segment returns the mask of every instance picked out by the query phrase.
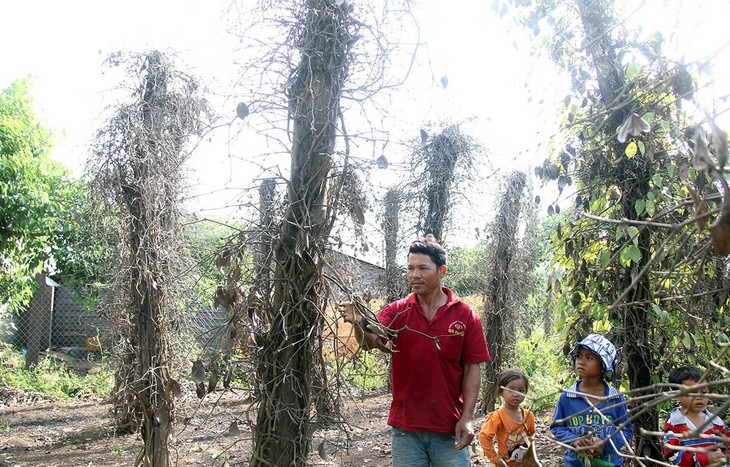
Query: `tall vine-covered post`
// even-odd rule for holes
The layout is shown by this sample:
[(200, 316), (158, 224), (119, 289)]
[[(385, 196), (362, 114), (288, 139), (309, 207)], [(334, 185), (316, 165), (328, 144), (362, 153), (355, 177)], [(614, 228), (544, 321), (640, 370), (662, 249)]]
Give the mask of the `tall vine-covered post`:
[(430, 139), (426, 145), (425, 153), (428, 159), (426, 167), (428, 179), (424, 194), (426, 198), (426, 212), (424, 216), (422, 228), (424, 234), (433, 234), (439, 241), (443, 241), (444, 230), (451, 202), (451, 187), (457, 162), (462, 151), (461, 145), (461, 135), (456, 127), (449, 127)]
[[(613, 2), (595, 1), (589, 6), (584, 2), (576, 1), (586, 38), (587, 51), (592, 59), (602, 102), (609, 114), (603, 129), (604, 134), (609, 135), (624, 122), (630, 111), (632, 101), (617, 106), (617, 100), (627, 81), (616, 53), (617, 47), (607, 32), (613, 22), (611, 8)], [(652, 325), (649, 319), (649, 308), (652, 301), (652, 292), (649, 275), (642, 275), (636, 282), (632, 274), (624, 274), (621, 278), (621, 290), (632, 290), (628, 297), (629, 305), (620, 309), (620, 314), (614, 315), (622, 324), (620, 331), (626, 357), (628, 378), (632, 389), (649, 388), (653, 384), (652, 347), (649, 330)], [(621, 157), (625, 152), (627, 143), (609, 137), (611, 154), (618, 163), (621, 176), (616, 178), (614, 183), (622, 189), (621, 208), (624, 219), (640, 220), (635, 207), (637, 201), (647, 199), (653, 172), (649, 157), (638, 154), (636, 158)], [(651, 228), (640, 230), (637, 243), (641, 256), (635, 266), (640, 270), (647, 266), (651, 257), (653, 232)], [(641, 453), (655, 459), (661, 459), (661, 450), (656, 439), (642, 436), (638, 430), (637, 447)], [(658, 413), (655, 407), (638, 416), (635, 425), (647, 431), (656, 431), (658, 427)]]
[(257, 407), (258, 411), (251, 466), (288, 465), (305, 465), (310, 448), (313, 396), (313, 366), (317, 363), (325, 302), (322, 275), (325, 251), (334, 216), (331, 183), (341, 92), (347, 73), (350, 48), (353, 38), (349, 32), (350, 20), (347, 2), (331, 0), (308, 0), (299, 6), (298, 20), (293, 26), (299, 62), (293, 71), (288, 94), (291, 129), (291, 170), (285, 210), (274, 249), (274, 286), (272, 303), (268, 318), (269, 327), (260, 355)]
[(152, 52), (147, 59), (148, 72), (145, 80), (140, 109), (144, 136), (135, 150), (130, 152), (128, 160), (131, 178), (120, 183), (124, 202), (129, 213), (128, 240), (132, 266), (129, 271), (129, 294), (133, 311), (132, 320), (133, 335), (137, 338), (136, 358), (138, 395), (142, 408), (142, 434), (145, 444), (136, 461), (137, 465), (169, 466), (169, 438), (174, 418), (174, 398), (164, 390), (171, 378), (170, 374), (167, 336), (168, 314), (168, 259), (163, 250), (167, 237), (175, 231), (176, 213), (164, 202), (176, 198), (172, 186), (158, 185), (160, 157), (168, 156), (162, 152), (160, 136), (164, 113), (160, 104), (165, 99), (168, 75), (160, 55)]
[(464, 133), (458, 124), (450, 124), (446, 126), (440, 124), (434, 126), (435, 133), (431, 135), (424, 129), (421, 133), (421, 144), (415, 147), (411, 155), (411, 171), (416, 175), (410, 184), (414, 198), (419, 201), (419, 216), (417, 230), (424, 235), (431, 234), (443, 244), (451, 217), (454, 197), (459, 194), (463, 195), (465, 187), (469, 186), (474, 174), (475, 161), (484, 156), (483, 149), (472, 137)]
[(484, 408), (488, 411), (494, 411), (497, 393), (496, 380), (503, 364), (509, 360), (514, 344), (516, 310), (513, 298), (514, 288), (514, 269), (512, 264), (517, 252), (519, 223), (523, 207), (527, 181), (526, 175), (521, 172), (512, 172), (506, 181), (506, 189), (501, 198), (494, 223), (492, 238), (494, 239), (493, 249), (494, 253), (486, 286), (483, 325), (492, 356), (492, 361), (486, 363), (484, 375), (485, 389)]
[[(179, 246), (179, 200), (182, 178), (181, 168), (187, 155), (185, 147), (189, 137), (199, 129), (200, 101), (197, 97), (197, 83), (191, 78), (174, 71), (168, 59), (156, 50), (143, 55), (134, 55), (128, 59), (130, 72), (141, 74), (141, 82), (135, 92), (136, 101), (127, 105), (120, 105), (106, 127), (100, 131), (96, 151), (97, 175), (93, 185), (97, 203), (106, 206), (102, 211), (115, 214), (119, 225), (120, 263), (117, 269), (114, 303), (111, 316), (114, 327), (119, 333), (119, 367), (116, 374), (115, 405), (118, 423), (140, 431), (144, 444), (135, 461), (136, 466), (169, 466), (173, 464), (170, 445), (175, 415), (175, 395), (180, 392), (180, 385), (171, 375), (174, 356), (171, 352), (169, 327), (175, 308), (173, 304), (178, 261), (181, 253)], [(118, 55), (113, 61), (119, 63), (123, 61)]]
[(387, 191), (384, 201), (384, 210), (382, 224), (382, 229), (384, 234), (385, 250), (385, 262), (387, 303), (397, 300), (401, 297), (405, 282), (403, 275), (398, 269), (397, 260), (398, 245), (399, 223), (399, 216), (401, 205), (401, 195), (399, 189), (392, 188)]

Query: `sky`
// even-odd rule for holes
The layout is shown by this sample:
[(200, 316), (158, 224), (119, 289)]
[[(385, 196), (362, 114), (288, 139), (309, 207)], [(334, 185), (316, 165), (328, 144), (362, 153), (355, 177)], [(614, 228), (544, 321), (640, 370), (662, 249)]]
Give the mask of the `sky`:
[(228, 40), (225, 31), (221, 29), (220, 10), (209, 6), (207, 2), (177, 0), (173, 1), (148, 1), (132, 0), (123, 2), (76, 0), (61, 2), (50, 0), (26, 0), (21, 2), (0, 2), (0, 17), (4, 18), (4, 25), (0, 30), (0, 40), (3, 46), (0, 50), (0, 85), (4, 88), (14, 80), (31, 74), (34, 78), (36, 103), (52, 128), (61, 133), (60, 147), (56, 156), (74, 170), (84, 163), (85, 144), (98, 127), (98, 118), (104, 106), (103, 94), (115, 85), (105, 76), (103, 62), (109, 53), (117, 51), (139, 51), (155, 48), (165, 51), (173, 51), (189, 63), (194, 72), (205, 74), (205, 64), (226, 60), (216, 52), (224, 53), (218, 46)]
[[(213, 89), (226, 89), (239, 73), (233, 51), (239, 40), (228, 34), (230, 14), (225, 15), (229, 1), (167, 0), (129, 0), (122, 2), (91, 0), (28, 0), (0, 2), (0, 17), (4, 19), (0, 34), (0, 88), (28, 74), (35, 76), (35, 96), (40, 113), (61, 136), (53, 156), (80, 175), (91, 138), (99, 126), (109, 90), (116, 84), (112, 75), (104, 72), (103, 59), (111, 52), (155, 49), (175, 53), (179, 65), (200, 78)], [(529, 172), (547, 156), (543, 144), (558, 128), (556, 109), (568, 90), (569, 82), (550, 62), (529, 55), (530, 36), (492, 13), (490, 0), (421, 0), (413, 2), (424, 47), (406, 86), (393, 97), (387, 126), (393, 139), (416, 138), (424, 124), (444, 119), (467, 122), (464, 128), (486, 145), (497, 170), (519, 169)], [(714, 1), (646, 0), (642, 2), (628, 1), (620, 13), (628, 25), (649, 31), (661, 27), (670, 41), (665, 50), (680, 60), (693, 60), (730, 41), (730, 29), (724, 25), (730, 15), (730, 1)], [(256, 176), (254, 167), (245, 163), (258, 149), (245, 140), (228, 145), (209, 146), (190, 164), (198, 208), (214, 210), (237, 203), (245, 180)], [(718, 89), (711, 90), (717, 95), (730, 94), (730, 57), (725, 49), (725, 68), (715, 68)], [(371, 183), (388, 183), (387, 172), (374, 173)], [(235, 101), (219, 112), (235, 114)], [(378, 150), (362, 153), (363, 158), (378, 157)], [(448, 86), (442, 87), (439, 77), (448, 76)], [(394, 162), (403, 154), (387, 153)]]
[[(56, 157), (78, 172), (85, 159), (85, 147), (98, 125), (98, 120), (104, 105), (103, 94), (115, 84), (103, 72), (102, 62), (108, 54), (117, 50), (143, 50), (151, 48), (174, 51), (191, 71), (209, 81), (224, 82), (237, 72), (230, 53), (237, 40), (226, 33), (228, 26), (222, 16), (227, 2), (203, 2), (187, 0), (129, 1), (122, 2), (29, 0), (22, 2), (0, 2), (0, 16), (9, 20), (0, 31), (0, 41), (6, 45), (1, 49), (0, 86), (4, 87), (13, 80), (28, 74), (34, 75), (36, 101), (48, 123), (62, 134)], [(412, 137), (416, 137), (423, 123), (446, 116), (455, 120), (486, 114), (485, 122), (492, 120), (486, 133), (504, 135), (509, 124), (500, 116), (525, 113), (524, 82), (533, 65), (523, 59), (515, 60), (511, 41), (505, 41), (505, 31), (495, 27), (497, 21), (489, 11), (488, 2), (467, 1), (476, 11), (468, 19), (471, 24), (464, 26), (463, 10), (445, 6), (440, 2), (423, 2), (429, 13), (418, 17), (429, 63), (420, 65), (421, 76), (415, 78), (417, 89), (402, 101), (411, 117), (398, 117), (400, 121), (412, 122)], [(446, 89), (432, 79), (448, 75), (449, 83)], [(481, 97), (477, 99), (463, 97), (474, 93), (475, 88)], [(476, 47), (476, 62), (469, 56)], [(483, 31), (477, 38), (470, 31)], [(532, 109), (532, 114), (541, 114), (540, 109)]]

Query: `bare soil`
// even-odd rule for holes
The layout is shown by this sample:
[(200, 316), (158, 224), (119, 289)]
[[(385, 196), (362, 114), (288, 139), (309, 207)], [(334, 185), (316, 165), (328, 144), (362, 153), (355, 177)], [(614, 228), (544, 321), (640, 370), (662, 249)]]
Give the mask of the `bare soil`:
[[(22, 392), (9, 388), (0, 388), (0, 466), (37, 466), (60, 467), (91, 466), (132, 466), (142, 444), (139, 434), (121, 435), (115, 433), (110, 403), (104, 400), (62, 401), (46, 399), (37, 394)], [(200, 401), (193, 395), (178, 401), (177, 433), (174, 442), (177, 466), (247, 466), (250, 458), (252, 441), (251, 426), (251, 397), (244, 391), (210, 394)], [(353, 467), (366, 466), (390, 466), (390, 432), (386, 423), (390, 399), (388, 395), (367, 395), (344, 402), (349, 424), (347, 429), (319, 430), (314, 435), (309, 465)], [(560, 465), (561, 455), (547, 439), (545, 425), (539, 424), (536, 450), (545, 467)], [(473, 465), (490, 465), (476, 443), (471, 449)], [(538, 414), (538, 419), (544, 419), (545, 414)], [(483, 421), (482, 417), (477, 420), (477, 426)]]

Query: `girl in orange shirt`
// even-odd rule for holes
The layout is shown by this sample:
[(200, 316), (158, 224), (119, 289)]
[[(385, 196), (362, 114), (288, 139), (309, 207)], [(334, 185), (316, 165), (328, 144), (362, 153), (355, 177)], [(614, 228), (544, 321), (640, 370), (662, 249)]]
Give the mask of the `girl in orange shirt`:
[[(528, 448), (535, 431), (535, 422), (534, 415), (530, 410), (519, 407), (525, 398), (529, 385), (528, 377), (520, 370), (512, 368), (504, 371), (497, 378), (497, 395), (502, 397), (504, 403), (498, 410), (491, 412), (483, 425), (479, 434), (479, 440), (486, 456), (496, 466), (518, 467), (522, 465), (522, 459)], [(495, 437), (497, 441), (497, 451), (495, 452), (494, 443)]]

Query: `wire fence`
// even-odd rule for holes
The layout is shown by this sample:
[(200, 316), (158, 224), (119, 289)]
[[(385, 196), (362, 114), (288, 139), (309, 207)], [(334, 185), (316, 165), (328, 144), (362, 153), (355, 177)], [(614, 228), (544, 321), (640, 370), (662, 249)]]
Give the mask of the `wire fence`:
[[(41, 275), (38, 279), (39, 285), (28, 308), (16, 314), (7, 314), (0, 322), (0, 342), (11, 345), (20, 350), (35, 364), (39, 356), (49, 350), (68, 354), (75, 357), (81, 356), (91, 358), (109, 350), (112, 339), (110, 322), (95, 310), (89, 308), (78, 299), (73, 288)], [(184, 330), (199, 346), (216, 348), (224, 331), (227, 317), (225, 310), (212, 308), (198, 311), (187, 316), (182, 326)]]

